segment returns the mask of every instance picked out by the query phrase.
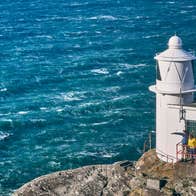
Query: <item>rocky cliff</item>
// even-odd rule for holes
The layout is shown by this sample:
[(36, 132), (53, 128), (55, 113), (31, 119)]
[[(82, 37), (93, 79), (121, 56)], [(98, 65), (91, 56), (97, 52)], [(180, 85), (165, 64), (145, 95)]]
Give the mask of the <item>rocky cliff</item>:
[(110, 165), (102, 165), (88, 166), (72, 170), (62, 171), (39, 177), (26, 184), (17, 190), (12, 196), (42, 196), (40, 195), (49, 196), (99, 196), (110, 196), (114, 195), (119, 196), (123, 196), (127, 195), (131, 196), (144, 195), (142, 196), (173, 195), (196, 195), (196, 164), (192, 164), (188, 162), (181, 162), (174, 164), (161, 162), (156, 155), (155, 150), (150, 150), (143, 155), (137, 162), (124, 161), (115, 163)]

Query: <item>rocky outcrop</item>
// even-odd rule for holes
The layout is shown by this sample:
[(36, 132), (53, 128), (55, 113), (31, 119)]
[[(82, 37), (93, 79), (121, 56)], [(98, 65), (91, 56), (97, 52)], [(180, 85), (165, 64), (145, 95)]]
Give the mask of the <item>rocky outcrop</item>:
[(117, 162), (111, 165), (102, 165), (88, 166), (72, 170), (62, 171), (39, 177), (26, 184), (17, 190), (13, 195), (16, 196), (39, 196), (37, 195), (60, 196), (92, 196), (110, 196), (114, 195), (119, 196), (127, 196), (125, 195), (135, 196), (172, 195), (196, 195), (196, 165), (187, 162), (172, 164), (163, 162), (158, 159), (154, 149), (145, 153), (136, 163), (128, 161)]

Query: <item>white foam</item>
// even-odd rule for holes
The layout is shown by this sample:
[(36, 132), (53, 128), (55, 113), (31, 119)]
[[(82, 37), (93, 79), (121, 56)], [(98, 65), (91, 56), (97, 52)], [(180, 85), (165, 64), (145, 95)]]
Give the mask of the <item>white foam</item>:
[(74, 101), (78, 101), (85, 97), (84, 94), (86, 92), (77, 92), (71, 91), (67, 93), (61, 93), (61, 97), (63, 97), (64, 101), (67, 102)]
[(74, 45), (74, 48), (78, 48), (82, 47), (78, 44)]
[(29, 113), (29, 111), (19, 111), (18, 114), (23, 115), (25, 115)]
[(52, 39), (54, 38), (50, 35), (38, 35), (34, 37), (39, 38), (43, 38)]
[(122, 75), (124, 73), (121, 71), (119, 71), (115, 74), (118, 76)]
[(8, 116), (12, 113), (8, 112), (10, 113), (0, 113), (0, 116)]
[(79, 6), (88, 5), (90, 3), (88, 2), (81, 3), (75, 2), (73, 3), (71, 3), (70, 6)]
[(38, 145), (37, 145), (36, 144), (34, 149), (37, 150), (43, 149), (42, 148), (42, 146)]
[(49, 108), (45, 107), (40, 107), (40, 110), (47, 110)]
[(94, 20), (98, 20), (102, 19), (107, 20), (117, 20), (117, 18), (113, 16), (109, 15), (101, 15), (97, 16), (94, 16), (87, 19)]
[(133, 68), (144, 67), (148, 65), (142, 63), (140, 64), (120, 64), (122, 65), (129, 69)]
[(101, 156), (105, 158), (110, 158), (118, 155), (120, 153), (106, 153)]
[(130, 98), (130, 96), (119, 96), (114, 98), (111, 100), (114, 101), (122, 100)]
[(63, 108), (59, 108), (55, 110), (58, 112), (62, 112), (63, 110)]
[(12, 119), (6, 119), (2, 118), (4, 119), (0, 119), (0, 121), (5, 122), (13, 123)]
[(93, 123), (90, 125), (96, 126), (108, 124), (110, 121), (103, 121), (105, 122)]
[(52, 167), (59, 167), (60, 165), (60, 163), (59, 162), (51, 161), (47, 163), (49, 164), (48, 165)]
[(5, 139), (6, 138), (7, 138), (11, 135), (8, 133), (0, 131), (0, 141)]
[(7, 91), (7, 88), (2, 88), (1, 90), (0, 88), (0, 92), (4, 92)]
[(142, 37), (146, 39), (153, 38), (160, 37), (160, 35), (156, 34), (154, 35), (150, 35), (144, 36)]
[(116, 92), (120, 90), (120, 87), (118, 86), (111, 86), (113, 87), (109, 87), (103, 90), (106, 92)]
[(46, 122), (46, 120), (44, 119), (30, 119), (30, 121), (34, 123), (39, 122)]
[(106, 68), (103, 68), (99, 69), (95, 69), (91, 70), (92, 73), (103, 74), (109, 74), (109, 72)]

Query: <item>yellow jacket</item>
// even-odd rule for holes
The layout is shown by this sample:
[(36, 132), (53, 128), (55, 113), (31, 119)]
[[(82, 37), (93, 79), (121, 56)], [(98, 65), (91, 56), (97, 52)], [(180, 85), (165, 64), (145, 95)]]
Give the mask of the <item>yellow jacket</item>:
[(188, 146), (191, 148), (196, 148), (196, 138), (195, 138), (190, 139), (189, 137), (188, 142)]

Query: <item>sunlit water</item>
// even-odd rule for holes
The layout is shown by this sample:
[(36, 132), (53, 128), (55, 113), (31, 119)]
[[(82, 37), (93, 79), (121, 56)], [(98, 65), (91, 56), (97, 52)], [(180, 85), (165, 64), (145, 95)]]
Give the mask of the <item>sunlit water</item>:
[(196, 1), (167, 1), (139, 0), (135, 1), (121, 0), (54, 0), (20, 0), (16, 1), (10, 0), (0, 1), (0, 123), (0, 192), (2, 196), (10, 193), (21, 185), (34, 178), (54, 171), (77, 167), (89, 164), (108, 163), (125, 159), (136, 160), (142, 153), (143, 143), (147, 136), (149, 131), (154, 130), (155, 96), (148, 91), (148, 86), (155, 81), (155, 63), (152, 56), (166, 48), (168, 38), (176, 32), (181, 36), (184, 42), (185, 48), (196, 49)]

